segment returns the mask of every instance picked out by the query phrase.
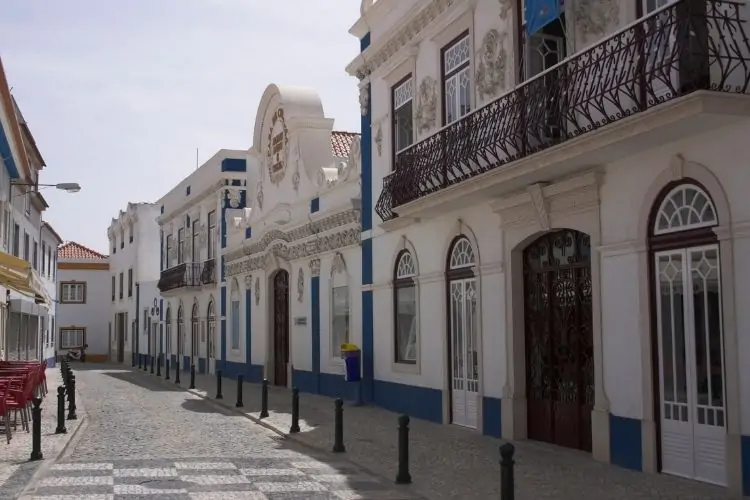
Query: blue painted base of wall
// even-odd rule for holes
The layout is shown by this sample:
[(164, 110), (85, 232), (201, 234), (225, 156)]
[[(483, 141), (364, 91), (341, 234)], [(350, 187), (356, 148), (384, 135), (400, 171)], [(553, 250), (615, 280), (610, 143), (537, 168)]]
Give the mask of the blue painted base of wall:
[(199, 358), (198, 360), (197, 373), (200, 374), (205, 374), (207, 365), (206, 360), (202, 358)]
[(742, 475), (743, 495), (750, 496), (750, 436), (743, 436), (741, 438), (741, 469)]
[(610, 414), (610, 460), (612, 464), (625, 468), (638, 471), (642, 471), (642, 429), (640, 420)]
[(239, 374), (243, 375), (243, 380), (254, 383), (261, 383), (263, 379), (264, 366), (260, 365), (249, 364), (237, 362), (221, 362), (219, 361), (222, 372), (222, 376), (227, 378), (236, 379)]
[(343, 376), (339, 374), (320, 373), (316, 373), (309, 371), (294, 369), (292, 376), (292, 385), (296, 387), (302, 392), (317, 394), (333, 398), (339, 398), (350, 401), (355, 401), (357, 384), (345, 381)]
[(185, 371), (189, 371), (190, 369), (190, 357), (188, 356), (183, 356), (182, 370)]
[(486, 435), (497, 438), (501, 438), (501, 398), (483, 397), (483, 433)]
[(420, 387), (390, 382), (374, 380), (374, 400), (375, 404), (393, 412), (406, 414), (412, 417), (439, 423), (443, 422), (443, 398), (442, 391), (431, 388)]
[(51, 368), (55, 367), (56, 363), (55, 357), (50, 357), (45, 360), (47, 368)]

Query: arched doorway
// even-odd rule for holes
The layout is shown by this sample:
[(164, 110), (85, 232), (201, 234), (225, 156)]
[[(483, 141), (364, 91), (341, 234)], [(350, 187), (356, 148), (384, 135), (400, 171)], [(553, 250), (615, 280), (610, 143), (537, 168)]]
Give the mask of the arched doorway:
[(655, 390), (659, 429), (660, 465), (663, 472), (723, 485), (727, 484), (726, 463), (726, 419), (725, 378), (719, 248), (716, 236), (712, 228), (718, 225), (718, 216), (710, 196), (696, 182), (667, 185), (655, 204), (651, 219), (649, 241), (651, 256), (652, 306), (653, 312), (652, 343), (658, 377)]
[(594, 401), (594, 367), (592, 321), (592, 299), (590, 241), (588, 234), (566, 229), (543, 234), (523, 251), (524, 293), (524, 315), (528, 438), (591, 452), (592, 447), (591, 413)]
[(446, 274), (447, 289), (448, 337), (450, 368), (450, 396), (451, 420), (454, 424), (477, 429), (479, 406), (479, 370), (478, 347), (479, 320), (477, 306), (476, 256), (470, 241), (464, 236), (459, 236), (454, 241), (449, 250)]
[(277, 271), (273, 278), (273, 348), (274, 370), (274, 384), (280, 386), (287, 386), (287, 367), (289, 360), (289, 273), (283, 269)]
[(184, 322), (184, 309), (182, 303), (179, 304), (177, 315), (177, 352), (176, 361), (178, 369), (183, 366), (184, 346), (185, 341)]
[(215, 373), (215, 351), (214, 353), (215, 345), (215, 322), (216, 320), (214, 302), (212, 298), (208, 303), (207, 318), (207, 364), (209, 373)]
[(197, 361), (199, 342), (200, 326), (199, 307), (197, 302), (194, 302), (191, 314), (191, 331), (190, 360), (190, 365), (196, 365), (197, 370)]

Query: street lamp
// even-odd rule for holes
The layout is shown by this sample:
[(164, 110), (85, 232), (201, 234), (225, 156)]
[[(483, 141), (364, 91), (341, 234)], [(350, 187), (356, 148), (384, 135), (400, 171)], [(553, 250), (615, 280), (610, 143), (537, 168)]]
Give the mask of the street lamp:
[[(14, 186), (21, 186), (41, 188), (50, 187), (70, 193), (75, 193), (80, 192), (81, 188), (80, 184), (72, 182), (67, 183), (47, 184), (14, 183), (11, 184)], [(18, 196), (29, 193), (25, 192), (20, 194), (16, 196)]]

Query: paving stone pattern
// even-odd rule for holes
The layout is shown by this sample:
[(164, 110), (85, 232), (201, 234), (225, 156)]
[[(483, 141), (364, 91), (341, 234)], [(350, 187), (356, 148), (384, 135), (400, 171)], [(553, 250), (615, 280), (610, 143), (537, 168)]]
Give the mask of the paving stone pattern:
[(124, 498), (201, 499), (220, 498), (224, 500), (241, 499), (362, 499), (405, 500), (422, 498), (407, 488), (398, 487), (341, 457), (292, 442), (238, 414), (160, 380), (153, 375), (119, 367), (87, 364), (87, 368), (77, 371), (77, 381), (87, 412), (86, 424), (60, 460), (37, 476), (35, 483), (25, 491), (24, 499), (79, 499), (83, 500)]
[[(516, 500), (554, 499), (559, 500), (716, 500), (732, 498), (727, 489), (667, 475), (637, 472), (594, 461), (589, 454), (532, 441), (519, 441), (514, 443), (516, 447)], [(500, 498), (499, 446), (504, 442), (457, 426), (441, 425), (412, 418), (410, 428), (410, 468), (413, 481), (412, 489), (430, 499), (473, 499)], [(397, 414), (372, 406), (354, 407), (347, 403), (344, 413), (346, 457), (376, 474), (395, 479), (397, 458)], [(333, 402), (330, 398), (302, 393), (300, 397), (301, 433), (292, 435), (293, 439), (319, 449), (330, 450), (333, 442)], [(282, 434), (288, 433), (291, 422), (291, 391), (272, 387), (269, 391), (269, 417), (262, 421)], [(243, 386), (243, 412), (252, 418), (258, 419), (260, 408), (260, 385), (245, 382)], [(194, 393), (213, 400), (216, 394), (216, 381), (214, 376), (198, 375)], [(224, 399), (216, 402), (236, 412), (236, 381), (224, 378), (222, 384)], [(188, 387), (189, 373), (182, 374), (182, 387)], [(161, 382), (174, 387), (173, 380)]]
[[(11, 443), (7, 445), (4, 430), (0, 433), (0, 500), (16, 500), (42, 465), (55, 460), (75, 433), (82, 420), (66, 421), (67, 434), (54, 434), (57, 426), (57, 398), (56, 389), (62, 382), (59, 366), (46, 369), (47, 384), (49, 392), (42, 402), (42, 409), (41, 442), (44, 461), (29, 462), (32, 445), (31, 433), (21, 430), (20, 415), (18, 422), (18, 428), (12, 435)], [(82, 417), (85, 413), (84, 406), (77, 401), (78, 413)]]

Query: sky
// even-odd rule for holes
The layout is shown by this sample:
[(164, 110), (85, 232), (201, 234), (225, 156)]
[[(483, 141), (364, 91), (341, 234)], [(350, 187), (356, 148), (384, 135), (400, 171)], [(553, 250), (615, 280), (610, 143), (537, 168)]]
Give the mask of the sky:
[(201, 165), (219, 149), (247, 149), (251, 147), (255, 115), (263, 91), (270, 83), (300, 85), (316, 88), (321, 97), (326, 115), (335, 119), (334, 129), (360, 132), (357, 81), (343, 69), (359, 52), (359, 41), (347, 32), (359, 16), (359, 0), (6, 0), (0, 12), (0, 52), (11, 88), (47, 165), (39, 177), (42, 183), (79, 182), (83, 190), (74, 194), (48, 189), (42, 191), (50, 206), (43, 216), (65, 240), (77, 242), (108, 254), (107, 227), (128, 202), (156, 201), (196, 168), (196, 148)]

